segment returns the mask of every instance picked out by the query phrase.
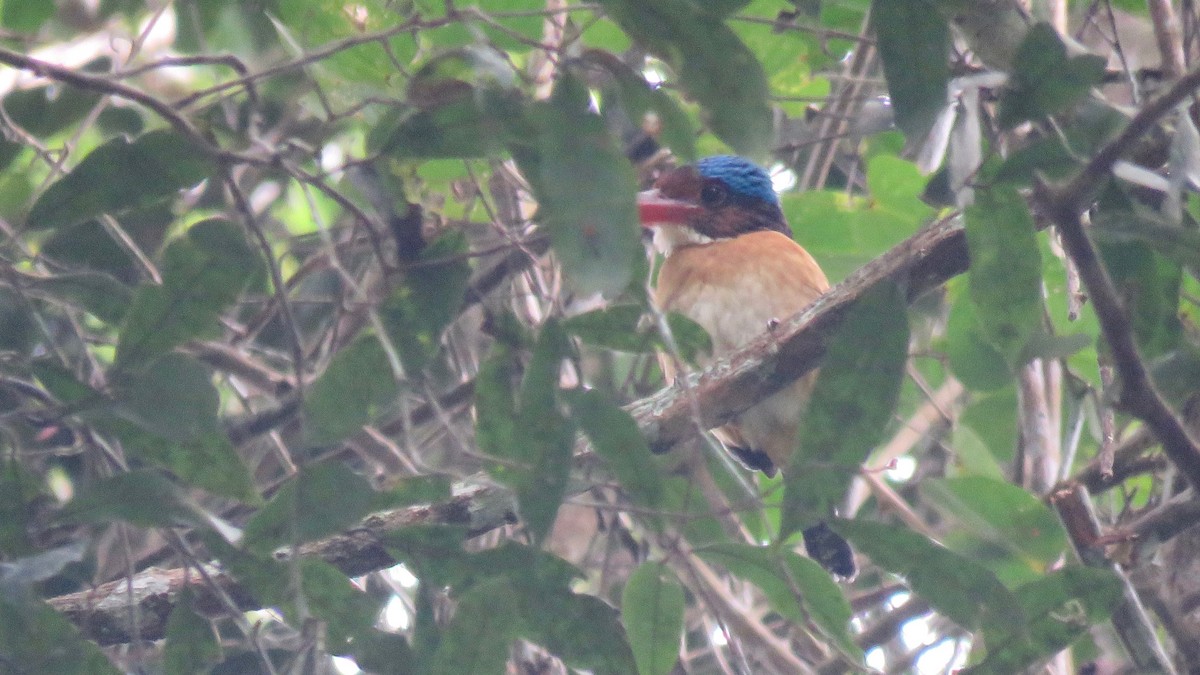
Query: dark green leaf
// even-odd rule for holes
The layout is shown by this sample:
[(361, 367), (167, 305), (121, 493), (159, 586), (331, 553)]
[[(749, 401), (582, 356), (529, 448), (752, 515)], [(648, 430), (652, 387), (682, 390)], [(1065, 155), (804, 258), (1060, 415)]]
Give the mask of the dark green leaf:
[(417, 107), (380, 124), (368, 140), (368, 147), (399, 158), (463, 158), (492, 156), (503, 150), (512, 124), (523, 114), (521, 97), (514, 89), (517, 77), (503, 54), (484, 47), (472, 46), (446, 52), (429, 61), (410, 79), (408, 101)]
[(31, 228), (54, 228), (72, 225), (106, 213), (110, 214), (151, 204), (175, 195), (179, 190), (193, 186), (213, 174), (216, 169), (204, 153), (184, 137), (171, 130), (160, 130), (147, 133), (131, 142), (123, 137), (117, 137), (92, 151), (72, 170), (49, 187), (35, 203), (29, 215), (28, 223)]
[(1021, 672), (1039, 660), (1048, 658), (1069, 646), (1093, 626), (1106, 619), (1122, 600), (1122, 585), (1118, 578), (1107, 570), (1071, 566), (1051, 572), (1043, 578), (1029, 583), (1017, 589), (1016, 595), (1029, 620), (1028, 624), (1015, 624), (986, 635), (987, 656), (982, 663), (963, 671), (975, 675), (995, 674), (1000, 675)]
[(97, 391), (82, 382), (71, 372), (56, 362), (49, 360), (37, 360), (32, 363), (31, 370), (43, 387), (59, 402), (69, 406), (81, 406), (98, 400), (102, 397)]
[(1035, 358), (1040, 358), (1049, 361), (1063, 360), (1086, 348), (1094, 342), (1093, 337), (1083, 333), (1077, 333), (1069, 335), (1052, 335), (1044, 331), (1040, 330), (1033, 334), (1027, 342), (1021, 356), (1022, 360), (1031, 360)]
[(241, 293), (260, 267), (258, 255), (247, 244), (240, 229), (230, 221), (211, 219), (196, 224), (167, 247), (161, 268), (162, 285), (143, 285), (136, 294), (125, 320), (118, 343), (117, 366), (123, 367), (146, 362), (189, 339), (215, 334), (219, 331), (218, 317)]
[(634, 197), (637, 187), (633, 169), (606, 129), (601, 118), (589, 110), (588, 93), (582, 82), (569, 75), (560, 77), (550, 102), (539, 107), (541, 123), (536, 145), (538, 155), (537, 174), (530, 179), (540, 206), (539, 218), (550, 235), (552, 245), (568, 277), (582, 293), (600, 292), (614, 296), (628, 285), (636, 271), (646, 265)]
[(646, 507), (658, 507), (662, 499), (662, 475), (636, 423), (629, 414), (611, 402), (598, 390), (575, 390), (568, 399), (573, 416), (590, 440), (597, 454), (604, 458), (606, 466), (614, 473), (621, 484), (633, 497), (636, 502)]
[(662, 563), (643, 563), (628, 577), (622, 596), (622, 614), (639, 675), (669, 675), (678, 660), (684, 626), (683, 619), (685, 600), (682, 586)]
[(519, 605), (523, 626), (521, 636), (545, 647), (573, 668), (590, 670), (598, 675), (626, 675), (637, 671), (636, 664), (617, 610), (596, 596), (571, 593), (551, 582), (536, 584), (518, 584)]
[[(571, 317), (562, 322), (563, 329), (587, 343), (617, 351), (644, 353), (666, 348), (663, 341), (653, 326), (641, 320), (646, 311), (642, 306), (633, 304), (617, 304)], [(671, 334), (683, 357), (693, 364), (699, 355), (711, 351), (711, 341), (706, 331), (701, 326), (682, 314), (670, 313), (667, 318)]]
[(121, 672), (112, 666), (105, 654), (95, 643), (82, 637), (77, 628), (66, 619), (64, 615), (44, 603), (31, 601), (15, 602), (0, 597), (0, 653), (6, 666), (13, 665), (12, 673), (51, 673), (67, 675), (116, 675)]
[(556, 321), (550, 320), (544, 324), (522, 385), (513, 449), (520, 466), (507, 468), (499, 472), (499, 476), (508, 476), (517, 494), (521, 515), (535, 541), (548, 533), (564, 495), (569, 473), (576, 428), (573, 421), (560, 413), (556, 402), (561, 363), (568, 347), (565, 335)]
[(185, 483), (222, 495), (238, 499), (248, 504), (256, 504), (260, 499), (248, 470), (224, 431), (220, 430), (206, 432), (185, 441), (173, 442), (133, 425), (116, 420), (100, 420), (98, 425), (108, 428), (123, 441), (129, 454), (143, 461), (150, 461), (167, 469)]
[(1165, 223), (1152, 215), (1139, 212), (1104, 210), (1097, 214), (1093, 229), (1106, 267), (1124, 302), (1138, 346), (1147, 357), (1153, 358), (1168, 352), (1179, 344), (1183, 325), (1178, 318), (1182, 264), (1200, 271), (1200, 239), (1196, 232)]
[(60, 517), (71, 522), (103, 523), (121, 520), (143, 527), (207, 526), (207, 521), (177, 486), (156, 471), (139, 469), (105, 478), (84, 486), (60, 513)]
[(1067, 550), (1067, 539), (1058, 518), (1043, 502), (1021, 488), (1001, 480), (979, 476), (966, 476), (958, 478), (924, 480), (921, 484), (922, 494), (942, 512), (943, 516), (952, 521), (957, 521), (966, 529), (987, 543), (1007, 551), (1037, 574), (1044, 573)]
[(470, 278), (471, 271), (465, 257), (467, 246), (465, 237), (461, 232), (455, 231), (443, 236), (422, 251), (419, 263), (409, 270), (403, 282), (392, 292), (380, 309), (380, 315), (394, 343), (406, 372), (411, 375), (419, 374), (437, 353), (440, 346), (442, 332), (458, 315)]
[(562, 322), (563, 330), (579, 338), (586, 343), (618, 351), (641, 353), (652, 352), (659, 343), (656, 333), (647, 327), (640, 328), (645, 309), (641, 305), (629, 304), (615, 304), (571, 317)]
[(200, 536), (206, 548), (239, 582), (252, 589), (256, 599), (266, 606), (282, 606), (290, 602), (293, 593), (290, 574), (286, 564), (269, 558), (261, 558), (243, 548), (236, 547), (223, 538), (216, 536), (212, 533), (202, 532)]
[(1018, 49), (1010, 76), (1010, 86), (1002, 92), (998, 120), (1002, 127), (1009, 129), (1024, 121), (1038, 119), (1062, 111), (1087, 94), (1089, 90), (1103, 79), (1105, 68), (1105, 57), (1089, 54), (1068, 57), (1065, 46), (1055, 29), (1045, 23), (1039, 23), (1030, 29)]
[(784, 563), (793, 583), (799, 590), (802, 604), (814, 622), (821, 628), (825, 635), (833, 639), (843, 652), (857, 661), (862, 661), (862, 652), (855, 642), (850, 631), (850, 621), (852, 617), (852, 609), (844, 593), (826, 570), (818, 563), (785, 548), (782, 553)]
[(895, 408), (907, 358), (909, 335), (905, 301), (899, 289), (891, 283), (885, 283), (867, 292), (855, 303), (833, 337), (816, 382), (799, 436), (803, 441), (785, 472), (785, 490), (780, 540), (824, 516), (839, 501), (864, 460), (882, 436)]
[(970, 259), (969, 284), (970, 294), (983, 335), (996, 350), (1004, 356), (1010, 368), (1014, 369), (1021, 364), (1026, 342), (1041, 329), (1042, 312), (1041, 289), (1041, 261), (1032, 219), (1023, 199), (1013, 187), (994, 187), (989, 190), (978, 190), (975, 204), (966, 209), (965, 222)]
[(657, 118), (658, 136), (682, 162), (694, 161), (696, 155), (695, 140), (696, 133), (689, 118), (674, 100), (664, 90), (652, 88), (645, 78), (611, 52), (595, 49), (585, 50), (582, 58), (603, 68), (613, 76), (617, 92), (630, 119), (635, 124), (641, 126), (646, 115), (652, 112)]
[(217, 642), (215, 633), (209, 621), (195, 612), (193, 608), (194, 594), (190, 587), (185, 586), (178, 596), (168, 619), (166, 629), (166, 645), (164, 651), (164, 672), (168, 675), (190, 675), (205, 670), (221, 658), (221, 649)]
[(435, 654), (429, 670), (430, 675), (458, 675), (464, 673), (504, 673), (511, 644), (519, 634), (520, 624), (509, 611), (496, 611), (502, 608), (514, 608), (517, 604), (517, 597), (507, 579), (494, 579), (473, 588), (463, 596)]
[(106, 322), (112, 324), (119, 323), (127, 310), (133, 295), (131, 289), (111, 276), (100, 272), (83, 271), (41, 278), (25, 278), (25, 288), (49, 298), (74, 304)]
[[(33, 135), (44, 137), (52, 135), (84, 118), (100, 98), (100, 94), (71, 87), (46, 86), (29, 89), (18, 89), (3, 97), (3, 106), (9, 117), (16, 125)], [(18, 140), (0, 139), (0, 169), (7, 168), (26, 145)], [(85, 66), (83, 70), (92, 70), (97, 67), (104, 72), (110, 71), (109, 59), (99, 59)], [(5, 12), (9, 6), (50, 8), (50, 3), (27, 3), (16, 1), (5, 2)]]
[(0, 289), (0, 349), (25, 354), (33, 348), (37, 334), (36, 320), (30, 311), (29, 304), (21, 299), (19, 295), (7, 289)]
[(961, 291), (966, 289), (954, 281), (951, 282), (950, 311), (947, 323), (945, 348), (951, 369), (956, 377), (971, 391), (994, 391), (1012, 382), (1012, 374), (1002, 354), (984, 337), (980, 323), (977, 317), (975, 304), (967, 299)]
[(265, 554), (280, 546), (313, 540), (342, 530), (356, 523), (371, 510), (375, 492), (367, 480), (339, 462), (326, 462), (303, 467), (295, 478), (284, 485), (265, 506), (254, 515), (244, 528), (245, 546), (252, 551)]
[(386, 354), (379, 340), (374, 335), (364, 335), (334, 356), (327, 368), (313, 384), (304, 401), (307, 442), (316, 445), (331, 444), (354, 434), (379, 416), (383, 407), (398, 395), (400, 388)]
[[(380, 601), (372, 598), (356, 587), (345, 574), (325, 561), (311, 558), (305, 558), (300, 561), (302, 580), (302, 590), (307, 606), (313, 615), (325, 622), (329, 651), (334, 654), (347, 654), (360, 635), (371, 633), (380, 608)], [(297, 613), (289, 612), (289, 619), (295, 622), (298, 618)]]
[(372, 500), (371, 510), (375, 511), (379, 510), (394, 509), (415, 504), (426, 504), (449, 499), (451, 495), (451, 487), (449, 479), (444, 476), (428, 475), (410, 477), (402, 480), (396, 485), (387, 490), (375, 493)]
[(968, 630), (982, 627), (986, 631), (1000, 630), (1004, 626), (1024, 625), (1025, 617), (1017, 598), (1003, 586), (994, 574), (975, 562), (948, 550), (920, 535), (904, 528), (866, 521), (836, 520), (829, 525), (882, 568), (903, 577), (910, 588), (946, 616)]
[(212, 383), (212, 374), (208, 367), (192, 358), (181, 354), (166, 353), (135, 373), (121, 373), (112, 385), (118, 414), (162, 438), (173, 441), (190, 441), (204, 434), (221, 431), (218, 415), (219, 395)]
[(519, 456), (519, 450), (516, 446), (516, 424), (517, 408), (513, 389), (517, 376), (513, 354), (505, 344), (498, 342), (493, 348), (491, 355), (482, 363), (476, 379), (476, 437), (481, 450), (487, 455), (499, 458), (512, 458)]
[(375, 630), (362, 633), (359, 641), (354, 647), (354, 661), (365, 671), (379, 675), (407, 675), (419, 671), (414, 653), (405, 635)]
[(816, 563), (792, 552), (743, 544), (717, 544), (698, 549), (697, 553), (706, 560), (719, 564), (732, 574), (757, 586), (763, 593), (774, 610), (797, 625), (806, 626), (810, 618), (848, 654), (859, 657), (859, 651), (849, 634), (850, 607), (844, 596), (827, 572)]
[(35, 510), (30, 505), (43, 496), (45, 490), (44, 481), (10, 455), (0, 462), (0, 548), (10, 556), (19, 556), (31, 554), (36, 550), (33, 545), (31, 534), (35, 532), (33, 521)]
[(695, 4), (682, 0), (660, 3), (647, 3), (636, 0), (605, 0), (601, 3), (609, 17), (616, 21), (626, 32), (661, 58), (677, 73), (684, 91), (703, 106), (713, 132), (740, 154), (760, 158), (765, 157), (770, 145), (772, 130), (772, 114), (767, 102), (768, 88), (765, 74), (757, 58), (728, 26), (722, 22), (721, 12), (709, 13), (697, 10)]
[(930, 130), (941, 111), (948, 105), (946, 88), (950, 77), (949, 66), (950, 33), (946, 21), (929, 2), (922, 0), (873, 0), (871, 14), (897, 125), (913, 143), (922, 140)]

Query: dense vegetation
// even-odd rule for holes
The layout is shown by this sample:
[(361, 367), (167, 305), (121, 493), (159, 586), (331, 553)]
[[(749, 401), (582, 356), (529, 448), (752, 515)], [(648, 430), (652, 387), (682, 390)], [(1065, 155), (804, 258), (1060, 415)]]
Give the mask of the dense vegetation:
[[(5, 2), (0, 12), (0, 494), (0, 672), (323, 672), (328, 667), (384, 673), (620, 673), (979, 672), (1200, 669), (1200, 626), (1188, 614), (1198, 588), (1196, 518), (1198, 345), (1200, 136), (1192, 109), (1200, 17), (1193, 2), (1033, 0), (1032, 16), (1009, 0), (484, 0)], [(652, 267), (638, 227), (633, 194), (667, 166), (733, 151), (772, 168), (793, 233), (839, 285), (802, 316), (787, 318), (734, 358), (703, 369), (704, 330), (648, 305)], [(700, 434), (819, 365), (816, 393), (786, 478), (750, 474)], [(861, 571), (838, 579), (805, 555), (800, 531), (821, 522), (852, 545)], [(667, 354), (685, 374), (665, 383), (655, 354)]]

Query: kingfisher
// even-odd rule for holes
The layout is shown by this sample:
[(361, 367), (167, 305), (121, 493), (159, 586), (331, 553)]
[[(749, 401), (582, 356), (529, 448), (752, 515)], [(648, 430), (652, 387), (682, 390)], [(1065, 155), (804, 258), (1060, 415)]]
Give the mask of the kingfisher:
[[(654, 247), (665, 256), (654, 288), (654, 301), (660, 310), (679, 312), (702, 326), (711, 337), (714, 358), (727, 355), (808, 306), (829, 288), (827, 278), (813, 257), (793, 239), (769, 174), (753, 162), (740, 156), (720, 155), (668, 171), (656, 180), (652, 189), (639, 193), (637, 201), (642, 225), (653, 232)], [(816, 374), (810, 374), (760, 402), (714, 432), (734, 457), (750, 468), (772, 476), (787, 465), (798, 443), (798, 426)], [(672, 380), (674, 367), (663, 358), (664, 374)]]

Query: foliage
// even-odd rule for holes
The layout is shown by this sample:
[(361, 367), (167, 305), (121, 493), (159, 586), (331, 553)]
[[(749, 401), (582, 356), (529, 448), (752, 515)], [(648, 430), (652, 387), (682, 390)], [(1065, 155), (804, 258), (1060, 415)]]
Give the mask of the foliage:
[[(760, 672), (888, 670), (1014, 672), (1042, 664), (1145, 658), (1162, 632), (1180, 671), (1200, 670), (1175, 608), (1170, 571), (1139, 590), (1166, 618), (1131, 629), (1127, 583), (1097, 549), (1093, 521), (1064, 512), (1057, 490), (1091, 489), (1101, 519), (1136, 540), (1144, 510), (1186, 501), (1172, 475), (1143, 428), (1191, 418), (1200, 359), (1196, 326), (1200, 136), (1187, 105), (1154, 107), (1142, 77), (1107, 57), (1148, 45), (1102, 43), (1090, 54), (1059, 31), (995, 0), (573, 0), (393, 1), (9, 2), (0, 3), (0, 222), (0, 671), (304, 672), (337, 655), (376, 673), (547, 672), (547, 662), (596, 673)], [(646, 287), (655, 267), (642, 242), (634, 199), (668, 165), (731, 151), (771, 167), (792, 232), (837, 283), (891, 249), (902, 271), (863, 293), (846, 313), (814, 320), (806, 369), (821, 366), (793, 460), (780, 478), (752, 474), (705, 441), (660, 448), (657, 421), (631, 405), (672, 384), (695, 416), (704, 413), (701, 385), (730, 376), (729, 361), (696, 378), (713, 346), (698, 324), (651, 308)], [(912, 290), (955, 264), (902, 243), (932, 222), (952, 222), (971, 266), (966, 275), (923, 295)], [(851, 544), (861, 573), (838, 579), (802, 553), (796, 533), (822, 522)], [(191, 585), (131, 614), (124, 587), (99, 584), (167, 569)], [(1058, 241), (1065, 202), (1088, 210), (1087, 256)], [(1117, 373), (1151, 372), (1164, 401), (1131, 407)], [(62, 610), (76, 591), (102, 593), (116, 628)], [(1120, 316), (1097, 315), (1093, 276), (1110, 280)], [(1156, 575), (1151, 539), (1120, 560), (1143, 575)], [(1072, 22), (1092, 27), (1099, 3), (1074, 2)], [(1138, 2), (1118, 2), (1118, 17), (1150, 25)], [(165, 638), (161, 658), (123, 644)], [(1111, 348), (1115, 329), (1131, 335), (1138, 354)], [(1106, 150), (1133, 118), (1137, 133)], [(1054, 192), (1081, 174), (1080, 194)], [(780, 358), (763, 345), (746, 358)]]

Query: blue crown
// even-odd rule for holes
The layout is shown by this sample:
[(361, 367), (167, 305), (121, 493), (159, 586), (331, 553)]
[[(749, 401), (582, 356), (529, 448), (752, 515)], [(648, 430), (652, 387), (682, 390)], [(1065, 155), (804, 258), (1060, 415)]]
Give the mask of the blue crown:
[(739, 156), (729, 155), (718, 155), (699, 160), (696, 164), (699, 173), (705, 177), (721, 180), (735, 193), (775, 205), (779, 204), (778, 196), (775, 192), (771, 178), (765, 170), (749, 160)]

